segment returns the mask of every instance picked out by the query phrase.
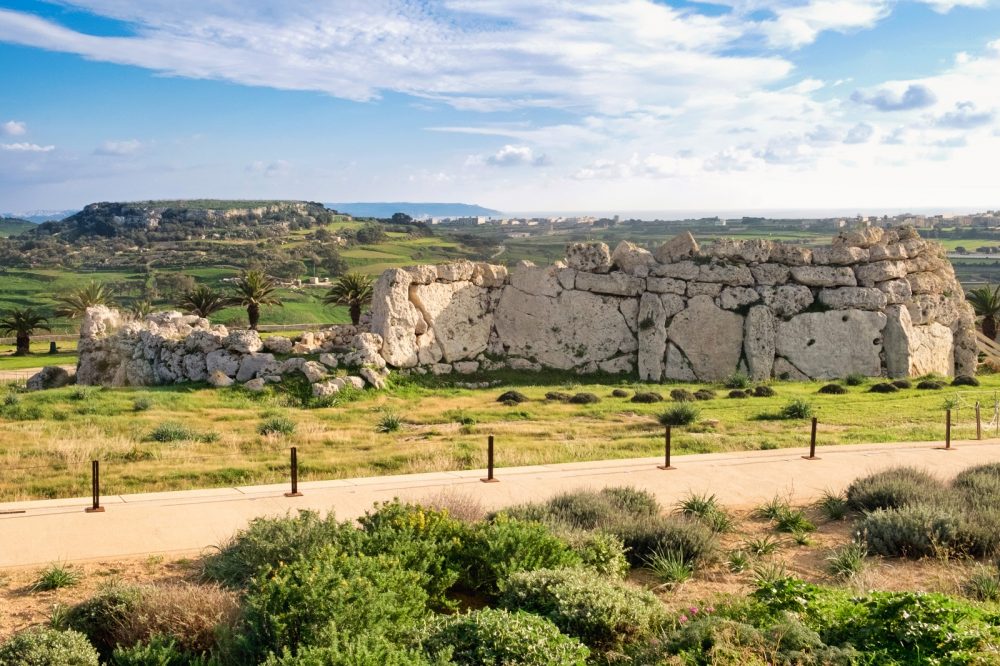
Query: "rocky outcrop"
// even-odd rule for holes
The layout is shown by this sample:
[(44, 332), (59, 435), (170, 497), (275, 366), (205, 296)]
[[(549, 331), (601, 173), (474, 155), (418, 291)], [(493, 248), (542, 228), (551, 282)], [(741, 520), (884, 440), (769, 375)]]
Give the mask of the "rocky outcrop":
[(33, 375), (27, 380), (26, 385), (27, 390), (31, 391), (44, 390), (63, 387), (69, 384), (73, 377), (68, 371), (61, 367), (57, 366), (45, 366), (38, 372)]

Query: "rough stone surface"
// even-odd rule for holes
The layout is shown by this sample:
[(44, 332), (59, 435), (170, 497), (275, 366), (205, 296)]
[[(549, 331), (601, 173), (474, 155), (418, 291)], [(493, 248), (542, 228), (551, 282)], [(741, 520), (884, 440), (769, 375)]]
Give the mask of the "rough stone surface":
[(467, 282), (455, 282), (414, 286), (409, 296), (433, 332), (435, 342), (441, 350), (441, 358), (448, 362), (473, 358), (486, 350), (493, 325), (493, 315), (490, 309), (490, 300), (486, 289)]
[(888, 305), (903, 304), (911, 298), (912, 292), (909, 282), (905, 280), (889, 280), (875, 284), (877, 288), (885, 293)]
[(638, 366), (639, 379), (649, 381), (660, 381), (663, 377), (667, 337), (666, 328), (666, 311), (661, 300), (657, 295), (648, 292), (643, 294), (639, 301)]
[(326, 398), (331, 397), (340, 392), (341, 384), (331, 381), (319, 382), (311, 385), (311, 389), (312, 395), (317, 398)]
[(690, 300), (687, 308), (672, 319), (667, 331), (668, 338), (684, 355), (697, 379), (703, 381), (718, 381), (731, 374), (739, 362), (743, 344), (743, 317), (719, 308), (707, 297), (695, 297)]
[(781, 285), (787, 283), (790, 273), (790, 269), (787, 265), (775, 263), (763, 263), (749, 267), (757, 285)]
[(315, 383), (326, 377), (328, 373), (328, 369), (320, 363), (313, 361), (305, 361), (300, 369), (302, 373), (310, 383)]
[(281, 354), (287, 354), (291, 353), (293, 346), (292, 340), (283, 336), (274, 336), (263, 339), (263, 348), (270, 353)]
[(795, 281), (807, 286), (824, 287), (847, 286), (855, 286), (857, 282), (854, 271), (848, 267), (814, 266), (792, 267), (791, 274)]
[(721, 263), (711, 263), (709, 264), (702, 264), (699, 268), (699, 274), (698, 279), (700, 282), (715, 283), (719, 283), (731, 286), (749, 286), (754, 284), (754, 280), (751, 272), (747, 266)]
[(763, 298), (764, 304), (770, 308), (776, 316), (786, 318), (802, 312), (810, 306), (814, 300), (813, 292), (807, 287), (800, 285), (785, 285), (777, 287), (766, 286), (757, 288)]
[(872, 263), (856, 266), (854, 270), (857, 277), (858, 284), (865, 286), (874, 286), (876, 283), (892, 279), (905, 278), (907, 274), (906, 263), (899, 261), (881, 261)]
[(472, 262), (467, 260), (460, 260), (451, 263), (438, 265), (436, 269), (438, 281), (449, 282), (470, 281), (477, 267)]
[(744, 324), (744, 352), (749, 374), (754, 381), (764, 381), (771, 378), (775, 359), (776, 331), (775, 317), (769, 307), (757, 305), (749, 309)]
[(244, 388), (252, 392), (261, 392), (266, 388), (266, 383), (264, 378), (255, 378), (251, 379), (244, 383)]
[(622, 272), (616, 271), (605, 274), (581, 273), (577, 274), (575, 282), (575, 289), (594, 293), (621, 296), (637, 296), (644, 291), (645, 281)]
[(413, 279), (407, 271), (400, 269), (390, 269), (382, 274), (374, 285), (371, 308), (372, 318), (371, 326), (373, 332), (381, 336), (383, 340), (382, 355), (388, 364), (398, 367), (414, 367), (418, 361), (415, 328), (419, 313), (409, 300), (409, 287)]
[(705, 255), (721, 259), (744, 263), (763, 263), (769, 261), (774, 243), (764, 239), (745, 239), (719, 238), (704, 251)]
[(854, 247), (841, 245), (835, 245), (826, 247), (814, 248), (812, 254), (812, 263), (818, 265), (849, 265), (867, 261), (869, 257), (869, 250), (858, 247)]
[(324, 353), (320, 354), (318, 359), (320, 363), (329, 368), (334, 369), (338, 367), (339, 361), (335, 355), (331, 353)]
[(659, 293), (671, 293), (681, 295), (685, 295), (687, 288), (687, 282), (679, 279), (662, 277), (648, 277), (646, 280), (646, 290), (650, 292)]
[(612, 264), (625, 273), (640, 277), (646, 277), (649, 273), (650, 268), (655, 262), (652, 252), (640, 247), (629, 241), (623, 240), (616, 247), (611, 256)]
[(45, 366), (41, 370), (30, 377), (26, 383), (26, 388), (30, 391), (44, 390), (56, 388), (60, 388), (69, 384), (72, 378), (68, 371), (58, 366)]
[(887, 297), (884, 292), (876, 288), (856, 287), (841, 287), (833, 289), (822, 289), (819, 293), (819, 301), (824, 305), (830, 308), (840, 310), (852, 309), (871, 310), (883, 310), (887, 304)]
[(257, 331), (249, 330), (234, 330), (227, 336), (223, 342), (224, 347), (234, 353), (241, 354), (255, 353), (263, 349), (263, 343)]
[(884, 350), (886, 371), (889, 377), (900, 377), (919, 376), (932, 373), (946, 375), (951, 373), (954, 366), (954, 345), (953, 334), (949, 328), (935, 322), (924, 326), (913, 326), (907, 309), (899, 305), (893, 305), (886, 310), (887, 322), (884, 332)]
[(722, 292), (723, 284), (719, 283), (689, 282), (687, 285), (687, 297), (707, 296), (713, 298), (719, 295)]
[(693, 236), (690, 232), (683, 232), (665, 243), (655, 250), (653, 254), (656, 261), (665, 264), (672, 264), (699, 255), (699, 246)]
[(721, 292), (719, 296), (718, 303), (722, 308), (730, 310), (737, 310), (760, 300), (760, 296), (757, 291), (749, 287), (725, 287)]
[(847, 310), (799, 314), (787, 321), (777, 323), (776, 338), (776, 353), (784, 358), (807, 377), (824, 379), (842, 377), (852, 373), (859, 373), (869, 376), (878, 376), (881, 370), (882, 331), (886, 324), (886, 315), (880, 312), (869, 312), (858, 310)]
[(254, 378), (274, 374), (279, 368), (273, 355), (269, 353), (252, 353), (242, 357), (236, 377), (236, 381), (245, 382)]
[(227, 387), (233, 385), (234, 381), (230, 376), (219, 370), (214, 370), (208, 374), (208, 383), (214, 387), (221, 388)]
[(812, 250), (804, 247), (778, 243), (772, 248), (771, 253), (770, 260), (787, 266), (803, 266), (812, 263)]
[(682, 381), (697, 381), (698, 378), (692, 368), (691, 364), (678, 347), (672, 343), (668, 342), (667, 349), (664, 373), (664, 378)]
[(611, 254), (607, 244), (600, 242), (594, 243), (574, 243), (567, 246), (566, 251), (566, 260), (568, 267), (581, 271), (592, 273), (605, 273), (609, 271), (612, 265)]

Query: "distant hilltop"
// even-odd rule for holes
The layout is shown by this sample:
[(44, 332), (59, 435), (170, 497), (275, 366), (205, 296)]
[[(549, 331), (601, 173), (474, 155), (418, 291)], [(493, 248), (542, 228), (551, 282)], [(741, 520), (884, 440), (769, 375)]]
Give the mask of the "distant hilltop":
[(58, 221), (77, 213), (80, 209), (69, 209), (67, 210), (34, 210), (17, 213), (6, 213), (0, 214), (0, 217), (13, 218), (19, 219), (36, 224), (51, 221)]
[(377, 202), (356, 202), (352, 203), (325, 203), (327, 207), (342, 213), (357, 217), (388, 218), (399, 211), (415, 218), (440, 217), (493, 216), (502, 214), (500, 211), (473, 204), (455, 203)]

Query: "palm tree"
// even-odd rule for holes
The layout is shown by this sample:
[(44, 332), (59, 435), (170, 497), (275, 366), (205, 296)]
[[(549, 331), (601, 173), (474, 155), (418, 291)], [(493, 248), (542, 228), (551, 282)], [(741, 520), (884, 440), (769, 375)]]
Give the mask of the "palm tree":
[(247, 311), (250, 330), (256, 330), (260, 319), (260, 306), (265, 305), (273, 305), (282, 306), (282, 302), (275, 294), (278, 288), (276, 282), (262, 271), (258, 270), (248, 270), (235, 281), (236, 293), (235, 301), (241, 305), (247, 307)]
[(131, 316), (138, 320), (142, 320), (147, 316), (153, 312), (154, 307), (150, 300), (143, 299), (132, 301), (128, 306), (128, 311)]
[(231, 299), (205, 285), (200, 285), (192, 289), (185, 291), (178, 305), (183, 311), (189, 314), (193, 314), (206, 319), (231, 304)]
[(340, 277), (323, 298), (323, 303), (329, 305), (348, 305), (352, 322), (356, 327), (359, 323), (362, 307), (371, 300), (373, 289), (372, 277), (358, 273), (349, 273)]
[(30, 354), (30, 338), (36, 330), (51, 331), (47, 318), (43, 315), (31, 308), (15, 308), (4, 315), (0, 320), (0, 333), (7, 335), (14, 333), (16, 340), (15, 356), (24, 356)]
[(62, 296), (58, 296), (54, 299), (60, 304), (55, 311), (57, 316), (74, 319), (83, 317), (89, 307), (100, 305), (112, 305), (112, 290), (102, 283), (91, 282)]
[(988, 285), (970, 290), (966, 295), (966, 299), (972, 306), (976, 315), (982, 319), (981, 326), (983, 334), (991, 340), (995, 340), (997, 333), (997, 319), (1000, 314), (1000, 285), (994, 288)]

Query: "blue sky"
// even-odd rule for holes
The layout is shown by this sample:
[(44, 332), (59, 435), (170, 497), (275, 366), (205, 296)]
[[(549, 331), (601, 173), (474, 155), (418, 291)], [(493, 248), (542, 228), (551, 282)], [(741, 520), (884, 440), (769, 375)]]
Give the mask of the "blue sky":
[(555, 0), (337, 0), (67, 0), (58, 2), (0, 1), (0, 211), (73, 208), (91, 201), (177, 197), (302, 198), (321, 201), (370, 200), (468, 201), (504, 210), (722, 210), (796, 209), (1000, 208), (995, 172), (1000, 138), (1000, 7), (995, 0), (725, 0), (690, 2)]

